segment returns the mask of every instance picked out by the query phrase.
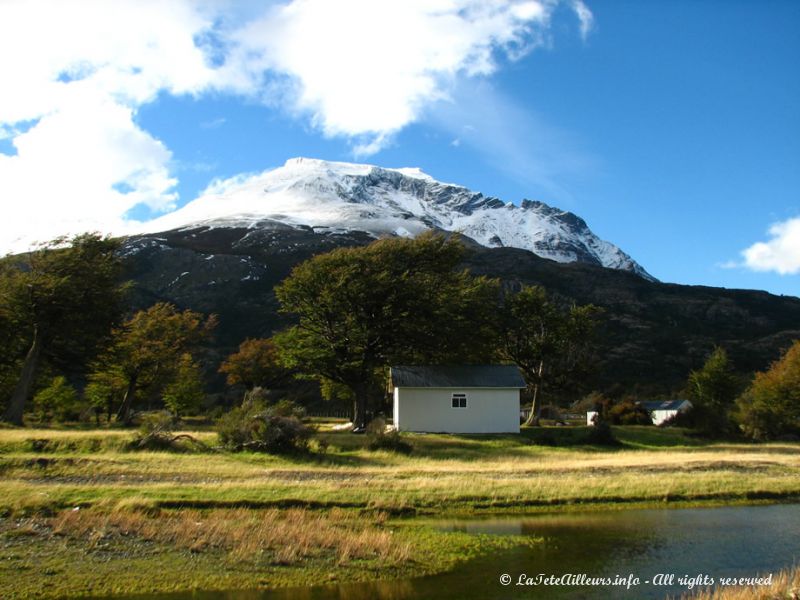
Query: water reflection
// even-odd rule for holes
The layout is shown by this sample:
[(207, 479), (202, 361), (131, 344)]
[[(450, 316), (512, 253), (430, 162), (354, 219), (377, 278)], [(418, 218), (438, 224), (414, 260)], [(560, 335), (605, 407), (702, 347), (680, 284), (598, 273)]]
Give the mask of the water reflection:
[[(765, 575), (800, 562), (800, 505), (663, 510), (629, 510), (477, 520), (439, 521), (434, 524), (443, 529), (503, 535), (529, 535), (543, 538), (544, 542), (533, 547), (516, 548), (477, 558), (448, 573), (415, 579), (297, 588), (269, 591), (200, 592), (129, 597), (129, 600), (405, 600), (420, 598), (450, 598), (462, 600), (478, 600), (544, 598), (596, 599), (623, 598), (634, 599), (661, 598), (687, 591), (678, 582), (679, 577), (705, 574), (714, 577)], [(544, 575), (583, 574), (592, 577), (636, 576), (642, 581), (637, 587), (515, 586), (521, 574), (532, 576)], [(645, 582), (662, 573), (676, 575), (672, 586), (656, 586)], [(504, 587), (499, 580), (501, 574), (509, 574), (513, 582)]]

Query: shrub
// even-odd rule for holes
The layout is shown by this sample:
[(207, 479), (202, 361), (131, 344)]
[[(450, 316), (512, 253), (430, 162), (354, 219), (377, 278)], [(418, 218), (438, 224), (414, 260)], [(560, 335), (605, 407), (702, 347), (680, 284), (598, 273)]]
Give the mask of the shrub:
[(36, 394), (33, 400), (34, 407), (39, 414), (40, 420), (45, 421), (53, 418), (59, 421), (64, 421), (80, 412), (77, 405), (78, 400), (76, 391), (67, 381), (65, 377), (61, 376), (54, 377), (49, 386), (43, 389)]
[(163, 394), (164, 404), (176, 417), (196, 410), (200, 405), (205, 397), (205, 393), (202, 381), (202, 373), (200, 367), (193, 359), (191, 353), (184, 353), (180, 358), (174, 378), (165, 388)]
[(274, 415), (285, 417), (294, 417), (301, 420), (306, 416), (306, 412), (304, 408), (287, 399), (282, 399), (269, 406), (270, 412)]
[(312, 430), (293, 414), (287, 416), (286, 412), (290, 407), (285, 403), (271, 407), (265, 407), (262, 403), (246, 400), (241, 406), (233, 409), (218, 421), (217, 430), (220, 442), (223, 446), (233, 451), (247, 450), (271, 453), (284, 453), (307, 450)]
[(132, 440), (130, 445), (132, 449), (160, 450), (167, 450), (172, 449), (173, 445), (172, 438), (174, 437), (173, 433), (174, 421), (173, 415), (166, 411), (161, 411), (142, 415), (139, 431)]
[(607, 446), (617, 446), (621, 444), (614, 436), (610, 424), (605, 419), (596, 419), (594, 425), (588, 429), (588, 432), (585, 439), (585, 444)]
[(679, 411), (661, 423), (658, 427), (677, 427), (694, 429), (698, 427), (698, 422), (696, 418), (696, 414), (693, 407), (687, 410)]
[(619, 425), (652, 425), (652, 420), (648, 412), (640, 405), (631, 399), (626, 398), (610, 407), (607, 412), (607, 418), (611, 423)]
[(709, 356), (701, 369), (690, 373), (688, 381), (688, 393), (693, 406), (693, 413), (692, 418), (699, 433), (711, 437), (724, 436), (730, 433), (733, 429), (730, 413), (741, 387), (741, 383), (733, 373), (733, 366), (724, 349), (717, 347)]
[(366, 430), (366, 434), (368, 441), (368, 449), (373, 451), (378, 450), (386, 450), (405, 454), (409, 454), (413, 451), (413, 447), (408, 441), (404, 440), (396, 429), (387, 430), (385, 420), (381, 417), (377, 417), (368, 424)]
[(542, 407), (539, 416), (542, 419), (552, 420), (553, 421), (560, 424), (566, 424), (563, 416), (559, 408), (553, 405), (547, 405)]
[(127, 447), (132, 450), (166, 451), (187, 450), (187, 444), (206, 449), (206, 445), (187, 434), (174, 434), (173, 430), (177, 422), (173, 415), (167, 410), (146, 414), (142, 417), (139, 430)]

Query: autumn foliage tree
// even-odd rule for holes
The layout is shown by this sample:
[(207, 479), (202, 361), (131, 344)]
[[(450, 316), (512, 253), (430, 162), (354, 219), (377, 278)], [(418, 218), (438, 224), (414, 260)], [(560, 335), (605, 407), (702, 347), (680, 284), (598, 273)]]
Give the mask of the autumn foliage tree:
[[(114, 331), (114, 341), (98, 363), (98, 368), (93, 376), (96, 381), (109, 383), (120, 376), (124, 382), (125, 390), (117, 415), (117, 420), (126, 423), (130, 422), (131, 410), (138, 391), (145, 390), (151, 394), (162, 392), (180, 373), (180, 367), (191, 368), (186, 362), (185, 355), (191, 352), (210, 335), (216, 324), (216, 318), (212, 315), (206, 319), (202, 314), (189, 310), (181, 311), (169, 303), (157, 303), (148, 309), (140, 311)], [(101, 377), (104, 372), (108, 377)]]
[(271, 388), (283, 380), (287, 376), (287, 371), (280, 362), (278, 350), (271, 339), (262, 338), (258, 339), (247, 339), (240, 344), (238, 351), (228, 356), (219, 368), (219, 372), (226, 374), (226, 381), (230, 386), (241, 385), (248, 390), (258, 387)]
[(738, 399), (734, 416), (744, 434), (756, 440), (774, 439), (784, 435), (800, 435), (800, 340), (796, 340), (780, 359), (771, 365), (767, 371), (756, 374), (751, 385)]

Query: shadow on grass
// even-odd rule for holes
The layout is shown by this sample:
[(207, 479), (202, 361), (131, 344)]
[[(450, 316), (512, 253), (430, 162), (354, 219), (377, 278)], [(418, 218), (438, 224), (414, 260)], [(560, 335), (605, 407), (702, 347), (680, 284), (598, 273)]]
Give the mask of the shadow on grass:
[(652, 449), (657, 448), (692, 447), (706, 447), (712, 445), (714, 441), (696, 436), (690, 430), (681, 428), (659, 428), (654, 426), (633, 425), (629, 426), (616, 426), (611, 428), (616, 438), (630, 448)]

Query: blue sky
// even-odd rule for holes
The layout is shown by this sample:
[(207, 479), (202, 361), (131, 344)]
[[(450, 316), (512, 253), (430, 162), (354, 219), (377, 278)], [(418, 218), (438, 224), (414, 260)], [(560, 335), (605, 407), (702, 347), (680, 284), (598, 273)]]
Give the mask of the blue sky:
[[(0, 188), (6, 225), (0, 227), (0, 245), (48, 237), (60, 227), (122, 230), (193, 200), (212, 180), (275, 167), (296, 156), (371, 163), (389, 167), (417, 166), (434, 177), (508, 200), (537, 199), (580, 214), (597, 234), (621, 247), (660, 280), (687, 284), (762, 289), (781, 294), (800, 295), (800, 3), (788, 1), (696, 1), (476, 2), (472, 0), (377, 2), (303, 0), (264, 4), (223, 2), (117, 3), (114, 12), (87, 0), (82, 21), (52, 2), (52, 23), (41, 23), (42, 5), (10, 2), (0, 7), (0, 51), (23, 59), (2, 62), (0, 76), (14, 92), (0, 101)], [(48, 36), (50, 55), (36, 36)]]

